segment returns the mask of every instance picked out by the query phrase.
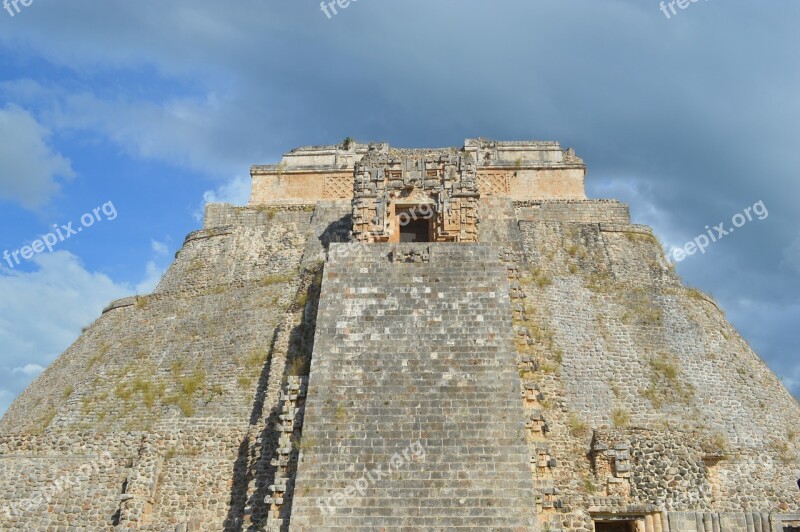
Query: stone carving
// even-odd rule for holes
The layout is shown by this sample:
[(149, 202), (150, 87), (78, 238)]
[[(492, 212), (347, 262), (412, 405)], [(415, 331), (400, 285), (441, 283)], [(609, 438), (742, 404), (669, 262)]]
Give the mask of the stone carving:
[(325, 175), (323, 183), (323, 195), (325, 199), (345, 199), (350, 197), (352, 186), (352, 177), (344, 176)]
[(353, 199), (353, 235), (355, 240), (362, 242), (388, 242), (397, 241), (401, 225), (396, 218), (399, 207), (422, 210), (421, 206), (425, 207), (425, 214), (432, 217), (432, 242), (476, 242), (478, 238), (477, 226), (478, 222), (477, 207), (480, 194), (478, 190), (476, 168), (471, 156), (463, 153), (450, 153), (424, 157), (397, 157), (372, 148), (355, 167)]
[(389, 254), (390, 262), (397, 263), (426, 263), (430, 262), (430, 248), (420, 249), (395, 249)]
[(478, 175), (479, 190), (482, 196), (501, 195), (507, 195), (510, 191), (510, 181), (513, 175), (513, 172), (504, 172), (480, 172)]

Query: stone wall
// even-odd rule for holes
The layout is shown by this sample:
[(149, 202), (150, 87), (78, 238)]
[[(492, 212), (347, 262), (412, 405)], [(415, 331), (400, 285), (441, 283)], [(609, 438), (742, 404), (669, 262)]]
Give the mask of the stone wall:
[[(347, 200), (353, 199), (354, 169), (329, 168), (289, 170), (276, 166), (253, 169), (250, 205), (297, 205), (312, 204), (318, 201)], [(477, 174), (479, 189), (482, 196), (498, 196), (523, 201), (531, 199), (563, 199), (580, 200), (585, 199), (585, 168), (546, 168), (526, 166), (519, 167), (512, 165), (506, 166), (479, 168)]]
[(288, 171), (277, 167), (273, 170), (254, 171), (252, 175), (252, 189), (250, 205), (313, 204), (318, 201), (344, 199), (351, 199), (353, 194), (353, 184), (354, 180), (352, 168), (345, 170), (337, 168), (329, 168)]
[(585, 199), (585, 163), (570, 149), (564, 149), (556, 142), (528, 141), (507, 142), (478, 139), (466, 139), (463, 148), (419, 149), (391, 149), (388, 144), (362, 144), (353, 142), (347, 145), (306, 147), (296, 149), (284, 155), (280, 163), (273, 165), (258, 165), (251, 168), (252, 188), (250, 205), (314, 204), (318, 201), (349, 200), (353, 198), (355, 168), (371, 150), (394, 160), (450, 157), (465, 153), (477, 167), (477, 184), (482, 197), (497, 196), (523, 201), (531, 199)]
[(0, 423), (0, 529), (25, 531), (65, 525), (89, 529), (186, 530), (237, 530), (267, 514), (265, 485), (276, 475), (270, 464), (279, 436), (274, 429), (286, 374), (303, 370), (302, 353), (310, 353), (318, 287), (315, 283), (328, 242), (342, 238), (342, 222), (349, 214), (349, 204), (320, 204), (318, 208), (292, 207), (267, 209), (209, 206), (204, 230), (190, 234), (154, 294), (114, 301), (94, 324), (16, 400)]
[[(252, 223), (209, 228), (190, 234), (153, 294), (123, 301), (105, 313), (15, 402), (2, 421), (3, 432), (29, 431), (43, 428), (41, 421), (58, 430), (83, 430), (101, 427), (105, 430), (141, 430), (173, 418), (181, 419), (190, 410), (196, 418), (208, 417), (240, 427), (249, 415), (250, 399), (279, 321), (291, 304), (299, 285), (302, 256), (312, 213), (303, 211), (283, 211), (265, 214), (246, 209), (239, 216)], [(196, 388), (189, 398), (183, 395), (184, 388)], [(250, 375), (238, 370), (250, 364)], [(56, 396), (54, 390), (62, 390), (62, 396)]]
[[(580, 167), (572, 168), (528, 168), (523, 167), (514, 169), (512, 176), (509, 180), (508, 193), (502, 195), (512, 199), (522, 201), (530, 199), (573, 199), (580, 200), (586, 198), (585, 189), (585, 168)], [(498, 170), (485, 170), (486, 173)]]
[(519, 261), (518, 351), (523, 387), (532, 391), (538, 420), (548, 429), (534, 437), (547, 443), (548, 455), (560, 465), (538, 475), (561, 502), (563, 508), (546, 519), (549, 524), (569, 530), (591, 530), (586, 517), (594, 515), (640, 515), (642, 526), (654, 526), (660, 518), (674, 530), (711, 530), (759, 530), (762, 513), (771, 526), (800, 506), (797, 426), (800, 408), (782, 384), (735, 331), (709, 296), (683, 286), (648, 227), (614, 223), (575, 223), (536, 219), (518, 223), (524, 245), (524, 261)]
[(615, 200), (568, 200), (545, 199), (547, 200), (536, 200), (514, 201), (517, 219), (522, 222), (547, 221), (618, 224), (630, 224), (630, 215), (628, 206)]

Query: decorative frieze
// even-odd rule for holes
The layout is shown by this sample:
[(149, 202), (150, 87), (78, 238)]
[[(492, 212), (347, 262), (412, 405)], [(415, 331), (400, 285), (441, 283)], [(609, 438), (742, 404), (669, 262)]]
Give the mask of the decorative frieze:
[(355, 240), (362, 242), (399, 242), (402, 228), (412, 220), (429, 220), (429, 240), (435, 242), (476, 242), (478, 238), (477, 224), (478, 220), (477, 208), (480, 195), (478, 188), (476, 167), (470, 155), (458, 152), (422, 157), (399, 157), (376, 149), (370, 151), (355, 167), (354, 173), (353, 208), (353, 235)]

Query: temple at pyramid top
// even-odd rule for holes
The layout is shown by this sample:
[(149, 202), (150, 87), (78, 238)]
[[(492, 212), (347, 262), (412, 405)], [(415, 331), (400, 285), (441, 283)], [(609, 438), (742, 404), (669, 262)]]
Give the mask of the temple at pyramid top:
[[(482, 139), (466, 139), (462, 148), (420, 149), (395, 149), (384, 143), (361, 143), (348, 139), (339, 145), (300, 147), (285, 154), (279, 164), (252, 166), (251, 173), (253, 183), (250, 204), (258, 205), (310, 204), (320, 200), (352, 200), (357, 193), (355, 185), (358, 173), (370, 170), (387, 173), (390, 180), (410, 180), (419, 179), (431, 181), (429, 189), (434, 189), (432, 180), (459, 169), (474, 177), (476, 190), (482, 197), (497, 196), (516, 200), (539, 199), (585, 199), (585, 165), (572, 148), (563, 149), (558, 142), (544, 141), (494, 141)], [(359, 165), (368, 155), (371, 160), (368, 165)]]

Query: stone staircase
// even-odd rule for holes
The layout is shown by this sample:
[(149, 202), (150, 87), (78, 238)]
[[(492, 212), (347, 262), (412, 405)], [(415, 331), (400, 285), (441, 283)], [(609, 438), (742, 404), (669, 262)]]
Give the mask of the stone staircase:
[(541, 340), (531, 332), (528, 311), (528, 295), (523, 285), (518, 264), (524, 264), (512, 251), (506, 251), (501, 254), (501, 261), (506, 265), (511, 297), (519, 377), (522, 383), (521, 398), (526, 422), (527, 438), (530, 456), (530, 469), (533, 479), (536, 495), (535, 499), (539, 524), (546, 530), (556, 532), (563, 531), (561, 514), (564, 510), (564, 503), (555, 484), (558, 465), (558, 461), (549, 441), (550, 426), (548, 417), (552, 412), (547, 411), (548, 401), (536, 377), (543, 369), (542, 359), (535, 355), (535, 347)]
[(325, 269), (291, 520), (291, 530), (396, 529), (433, 530), (536, 530), (535, 502), (517, 366), (507, 272), (494, 247), (481, 244), (333, 244)]
[(280, 532), (285, 529), (286, 516), (289, 514), (287, 497), (291, 496), (293, 480), (296, 467), (296, 451), (300, 444), (301, 430), (303, 423), (304, 400), (306, 396), (307, 384), (307, 377), (288, 377), (281, 399), (278, 430), (281, 434), (275, 458), (270, 462), (276, 471), (273, 484), (269, 486), (270, 495), (264, 500), (270, 507), (264, 528), (269, 532)]

